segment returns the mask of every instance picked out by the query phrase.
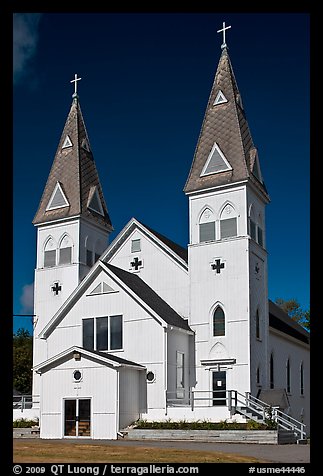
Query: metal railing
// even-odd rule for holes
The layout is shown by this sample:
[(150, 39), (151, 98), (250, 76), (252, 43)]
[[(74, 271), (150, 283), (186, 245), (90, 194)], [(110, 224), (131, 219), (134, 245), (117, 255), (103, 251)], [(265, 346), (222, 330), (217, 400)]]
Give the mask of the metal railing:
[[(306, 425), (283, 412), (276, 407), (272, 407), (268, 404), (258, 399), (247, 392), (243, 394), (235, 390), (228, 390), (228, 406), (231, 416), (237, 412), (245, 415), (243, 408), (250, 411), (251, 415), (256, 414), (264, 424), (266, 420), (270, 419), (277, 423), (278, 429), (284, 429), (292, 432), (301, 439), (306, 439)], [(252, 416), (250, 416), (251, 420)]]
[(206, 407), (215, 406), (219, 405), (228, 406), (228, 395), (226, 392), (224, 397), (223, 395), (224, 391), (222, 390), (208, 391), (210, 390), (181, 390), (174, 391), (166, 391), (167, 407), (182, 406), (190, 406), (192, 411), (193, 411), (195, 407)]
[(22, 412), (27, 409), (30, 409), (34, 407), (39, 407), (40, 400), (40, 396), (38, 395), (13, 395), (13, 409), (18, 409)]

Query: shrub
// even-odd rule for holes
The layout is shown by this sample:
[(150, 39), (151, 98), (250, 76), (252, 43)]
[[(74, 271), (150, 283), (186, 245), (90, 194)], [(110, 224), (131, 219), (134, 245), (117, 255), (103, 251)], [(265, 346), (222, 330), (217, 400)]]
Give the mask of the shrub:
[(39, 420), (30, 420), (22, 418), (14, 421), (13, 422), (13, 428), (30, 428), (34, 426), (37, 426), (39, 422), (37, 421)]

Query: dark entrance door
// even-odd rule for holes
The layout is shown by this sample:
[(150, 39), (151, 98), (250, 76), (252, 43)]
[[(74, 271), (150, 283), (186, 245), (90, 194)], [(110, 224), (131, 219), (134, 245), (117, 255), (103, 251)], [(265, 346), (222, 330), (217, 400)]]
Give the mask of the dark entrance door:
[(91, 399), (66, 399), (65, 402), (64, 425), (64, 436), (87, 437), (91, 436)]
[(212, 376), (213, 380), (213, 406), (221, 406), (226, 405), (226, 372), (224, 371), (214, 371)]

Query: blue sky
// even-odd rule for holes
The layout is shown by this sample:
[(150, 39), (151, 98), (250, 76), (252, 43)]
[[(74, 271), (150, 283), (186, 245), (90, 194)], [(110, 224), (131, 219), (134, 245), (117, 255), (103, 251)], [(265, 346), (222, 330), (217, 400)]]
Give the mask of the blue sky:
[[(72, 100), (73, 87), (70, 82), (76, 72), (82, 79), (78, 86), (80, 102), (105, 197), (116, 235), (132, 216), (184, 246), (188, 243), (188, 200), (182, 191), (189, 171), (221, 50), (222, 36), (216, 33), (223, 21), (232, 26), (227, 35), (230, 56), (254, 142), (258, 149), (262, 172), (271, 200), (266, 212), (269, 298), (297, 299), (304, 308), (309, 308), (309, 171), (309, 15), (296, 13), (242, 13), (140, 13), (26, 14), (18, 13), (14, 20), (14, 98), (13, 102), (14, 136), (14, 267), (13, 272), (14, 298), (13, 313), (32, 313), (32, 287), (34, 276), (36, 245), (36, 230), (31, 223), (38, 206)], [(30, 319), (15, 317), (14, 330), (23, 325), (30, 329)]]

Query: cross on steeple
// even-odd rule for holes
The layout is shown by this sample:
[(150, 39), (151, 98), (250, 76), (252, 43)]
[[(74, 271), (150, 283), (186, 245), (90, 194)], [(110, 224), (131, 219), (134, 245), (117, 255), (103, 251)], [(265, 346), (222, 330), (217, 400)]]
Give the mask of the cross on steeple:
[(215, 261), (216, 262), (211, 264), (211, 268), (216, 271), (217, 274), (220, 274), (221, 270), (222, 269), (226, 266), (225, 265), (223, 262), (222, 264), (220, 259), (216, 259)]
[(223, 32), (223, 42), (221, 46), (221, 49), (223, 49), (227, 47), (226, 42), (225, 34), (226, 30), (230, 29), (231, 27), (232, 26), (225, 27), (225, 22), (223, 22), (223, 28), (217, 31), (217, 33)]
[(142, 266), (142, 262), (141, 260), (139, 261), (138, 257), (135, 257), (133, 261), (130, 263), (133, 268), (137, 271), (139, 268), (139, 266)]
[(74, 93), (72, 97), (75, 98), (73, 97), (77, 97), (77, 81), (81, 80), (83, 78), (78, 78), (76, 73), (74, 77), (76, 79), (69, 81), (72, 83), (74, 83)]
[(58, 295), (59, 291), (61, 291), (62, 288), (57, 281), (51, 288), (55, 295)]

